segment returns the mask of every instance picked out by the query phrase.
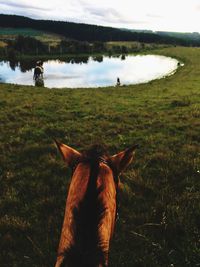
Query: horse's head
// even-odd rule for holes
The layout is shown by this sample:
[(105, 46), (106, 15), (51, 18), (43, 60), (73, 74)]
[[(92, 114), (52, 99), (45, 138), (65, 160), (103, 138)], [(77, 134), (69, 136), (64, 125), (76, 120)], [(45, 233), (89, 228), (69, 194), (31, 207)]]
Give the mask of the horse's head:
[(88, 151), (81, 153), (74, 149), (70, 147), (55, 140), (57, 146), (61, 154), (64, 161), (70, 168), (74, 168), (74, 166), (75, 166), (85, 158), (85, 163), (87, 158), (92, 161), (100, 159), (101, 160), (108, 164), (111, 169), (115, 174), (119, 175), (121, 172), (125, 170), (127, 166), (131, 163), (134, 157), (136, 148), (138, 148), (138, 145), (134, 145), (127, 149), (112, 156), (108, 155), (106, 150), (103, 146), (99, 145), (95, 145), (91, 147)]
[(134, 157), (136, 146), (133, 146), (113, 156), (109, 156), (106, 151), (102, 146), (94, 146), (90, 149), (82, 153), (68, 146), (56, 141), (57, 146), (66, 164), (72, 169), (73, 173), (66, 204), (65, 214), (60, 242), (58, 252), (56, 267), (65, 266), (73, 267), (77, 266), (82, 267), (107, 266), (108, 262), (108, 253), (110, 240), (113, 234), (117, 210), (119, 179), (120, 174), (132, 161)]

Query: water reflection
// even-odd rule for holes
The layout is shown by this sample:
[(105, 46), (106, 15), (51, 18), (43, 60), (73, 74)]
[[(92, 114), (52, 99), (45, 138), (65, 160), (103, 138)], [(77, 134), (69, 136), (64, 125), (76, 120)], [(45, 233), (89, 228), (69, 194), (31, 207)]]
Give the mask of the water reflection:
[(10, 59), (9, 64), (10, 68), (14, 71), (16, 70), (14, 69), (18, 66), (18, 62), (11, 60)]
[(35, 87), (44, 87), (45, 86), (44, 81), (44, 79), (43, 78), (39, 78), (35, 80)]
[(103, 62), (103, 56), (96, 56), (92, 57), (93, 60), (98, 62), (100, 62), (98, 63)]
[(69, 62), (73, 64), (75, 63), (76, 64), (80, 64), (84, 63), (87, 64), (89, 59), (89, 57), (88, 56), (84, 56), (82, 57), (75, 57), (72, 59), (70, 59), (62, 61), (63, 62), (68, 63)]
[[(67, 87), (71, 88), (84, 87), (90, 87), (111, 86), (116, 85), (117, 77), (119, 77), (121, 84), (131, 84), (142, 83), (168, 75), (174, 72), (178, 66), (178, 61), (168, 57), (151, 55), (139, 56), (127, 56), (124, 55), (116, 57), (97, 56), (89, 57), (81, 57), (67, 58), (56, 60), (45, 60), (43, 65), (44, 69), (44, 75), (43, 86), (51, 88), (58, 88)], [(0, 82), (30, 85), (35, 85), (33, 79), (33, 73), (36, 62), (35, 60), (19, 60), (21, 61), (12, 60), (10, 61), (4, 61), (0, 62)]]

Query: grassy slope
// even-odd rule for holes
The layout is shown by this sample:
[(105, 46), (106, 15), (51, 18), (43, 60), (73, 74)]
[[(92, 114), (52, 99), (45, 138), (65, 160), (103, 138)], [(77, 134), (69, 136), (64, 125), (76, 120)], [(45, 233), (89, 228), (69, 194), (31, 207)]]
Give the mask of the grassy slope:
[(7, 36), (14, 36), (12, 35), (16, 36), (18, 35), (33, 36), (39, 36), (43, 34), (45, 34), (41, 31), (40, 31), (28, 28), (8, 28), (0, 27), (0, 36), (4, 35)]
[[(7, 40), (14, 39), (19, 35), (27, 36), (36, 38), (37, 39), (46, 44), (51, 44), (49, 45), (54, 46), (60, 43), (61, 40), (65, 38), (56, 34), (50, 33), (45, 32), (32, 29), (28, 28), (19, 28), (21, 29), (13, 28), (4, 28), (0, 27), (0, 40)], [(0, 42), (0, 46), (1, 48), (1, 44)]]
[(0, 159), (1, 163), (0, 170), (0, 214), (0, 247), (1, 253), (0, 266), (53, 266), (62, 223), (66, 194), (66, 186), (69, 182), (70, 172), (66, 169), (53, 144), (52, 137), (56, 138), (78, 149), (82, 149), (93, 142), (103, 142), (107, 144), (110, 152), (114, 153), (134, 143), (138, 143), (141, 147), (137, 152), (136, 161), (122, 176), (124, 188), (121, 198), (120, 218), (118, 221), (110, 255), (110, 266), (115, 267), (119, 266), (132, 267), (198, 266), (200, 259), (199, 243), (200, 211), (200, 172), (200, 145), (200, 70), (199, 66), (200, 58), (200, 49), (175, 47), (157, 53), (179, 57), (186, 64), (173, 76), (146, 84), (116, 88), (69, 90), (71, 89), (53, 90), (22, 86), (0, 84)]

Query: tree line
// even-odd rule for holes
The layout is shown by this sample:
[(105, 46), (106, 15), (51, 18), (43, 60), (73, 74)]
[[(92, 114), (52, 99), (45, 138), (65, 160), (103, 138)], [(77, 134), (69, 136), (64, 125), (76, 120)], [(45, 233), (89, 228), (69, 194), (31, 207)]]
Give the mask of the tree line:
[(133, 52), (137, 52), (144, 51), (145, 49), (149, 50), (157, 47), (157, 45), (151, 44), (139, 43), (137, 42), (128, 47), (124, 45), (120, 45), (116, 44), (108, 45), (104, 42), (97, 41), (93, 42), (72, 40), (63, 40), (55, 46), (50, 46), (50, 44), (43, 43), (35, 38), (27, 36), (18, 35), (14, 40), (7, 40), (7, 46), (0, 48), (0, 56), (4, 58), (8, 58), (9, 59), (14, 60), (24, 55), (30, 55), (34, 56), (41, 55), (53, 55), (60, 56), (68, 54), (98, 54), (105, 53), (109, 55), (118, 54), (125, 54)]
[(13, 15), (6, 15), (0, 14), (0, 27), (26, 28), (32, 28), (38, 30), (50, 32), (62, 35), (67, 38), (76, 40), (81, 41), (86, 41), (90, 42), (99, 41), (103, 42), (114, 41), (135, 41), (147, 43), (168, 44), (190, 46), (200, 46), (200, 40), (188, 40), (169, 36), (161, 35), (156, 33), (142, 32), (134, 32), (126, 30), (121, 30), (116, 28), (85, 24), (60, 21), (44, 20), (39, 20), (31, 19), (26, 17)]

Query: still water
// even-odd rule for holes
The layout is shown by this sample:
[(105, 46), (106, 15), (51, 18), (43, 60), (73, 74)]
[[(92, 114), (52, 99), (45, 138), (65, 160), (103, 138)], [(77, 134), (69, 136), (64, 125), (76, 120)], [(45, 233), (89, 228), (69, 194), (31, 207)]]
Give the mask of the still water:
[[(80, 58), (60, 60), (48, 60), (43, 62), (44, 72), (44, 83), (47, 88), (61, 88), (66, 87), (70, 88), (93, 87), (100, 87), (116, 85), (117, 78), (119, 77), (122, 85), (145, 83), (174, 73), (179, 62), (175, 59), (163, 56), (151, 55), (136, 55), (138, 56), (128, 55), (130, 56), (110, 57), (104, 56)], [(8, 83), (28, 85), (34, 85), (33, 76), (35, 61), (23, 61), (19, 62), (9, 61), (0, 61), (0, 82), (4, 83)]]

